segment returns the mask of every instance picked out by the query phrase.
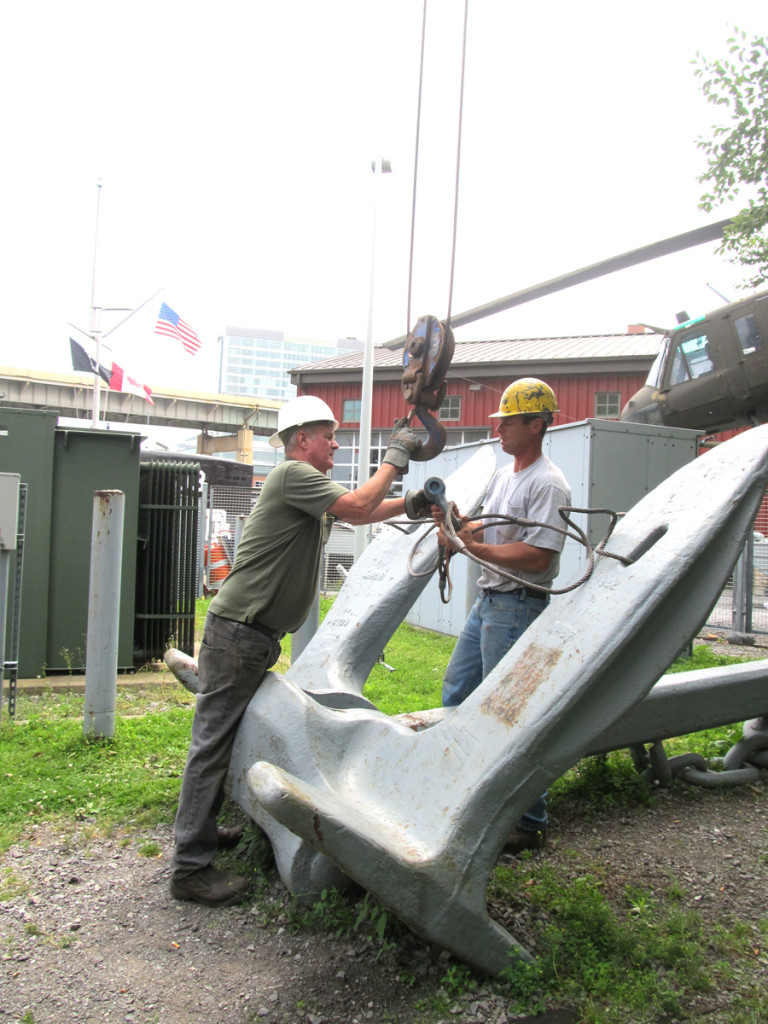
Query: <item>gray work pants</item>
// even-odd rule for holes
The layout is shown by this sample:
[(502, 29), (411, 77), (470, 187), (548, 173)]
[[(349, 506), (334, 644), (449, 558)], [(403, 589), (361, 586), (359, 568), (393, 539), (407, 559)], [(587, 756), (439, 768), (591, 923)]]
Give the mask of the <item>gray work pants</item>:
[(280, 643), (276, 637), (269, 637), (246, 625), (219, 617), (208, 612), (198, 659), (200, 690), (197, 698), (190, 745), (183, 777), (175, 826), (176, 843), (173, 861), (173, 877), (181, 878), (207, 867), (217, 854), (216, 818), (224, 799), (224, 783), (229, 767), (234, 740), (242, 715), (268, 670), (280, 657)]

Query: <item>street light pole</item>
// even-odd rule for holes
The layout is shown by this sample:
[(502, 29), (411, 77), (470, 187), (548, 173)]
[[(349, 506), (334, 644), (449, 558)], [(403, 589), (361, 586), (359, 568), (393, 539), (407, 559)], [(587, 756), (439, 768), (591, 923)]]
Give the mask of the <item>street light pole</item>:
[[(96, 305), (96, 274), (98, 243), (98, 230), (101, 188), (101, 180), (99, 179), (97, 186), (96, 222), (94, 240), (94, 252), (92, 282), (91, 311), (90, 328), (91, 336), (95, 342), (95, 357), (97, 366), (101, 366), (101, 330), (100, 315), (101, 311)], [(101, 381), (100, 375), (97, 371), (94, 375), (92, 407), (92, 428), (97, 428), (99, 424), (100, 388)]]
[[(391, 173), (391, 164), (379, 155), (371, 164), (374, 175), (373, 223), (368, 318), (364, 356), (361, 401), (359, 439), (357, 475), (358, 488), (370, 478), (370, 467), (373, 369), (373, 321), (376, 255), (378, 200), (379, 182), (382, 174)], [(369, 526), (356, 526), (355, 533), (354, 556), (356, 560), (361, 556), (368, 542)]]

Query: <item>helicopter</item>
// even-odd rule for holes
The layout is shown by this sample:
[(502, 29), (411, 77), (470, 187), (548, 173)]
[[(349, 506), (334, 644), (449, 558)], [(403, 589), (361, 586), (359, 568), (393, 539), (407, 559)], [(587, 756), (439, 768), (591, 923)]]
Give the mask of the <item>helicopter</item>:
[(621, 413), (620, 420), (695, 429), (711, 432), (768, 422), (768, 291), (763, 291), (690, 320), (685, 313), (678, 314), (678, 326), (665, 334), (660, 351), (653, 364), (645, 384), (627, 403)]
[[(685, 312), (678, 314), (678, 325), (670, 330), (652, 327), (665, 337), (644, 386), (630, 398), (621, 413), (620, 420), (715, 432), (768, 422), (768, 290), (726, 305), (702, 317), (690, 320)], [(450, 327), (459, 327), (513, 307), (644, 262), (721, 238), (730, 218), (626, 252), (522, 290), (451, 317)], [(406, 346), (405, 361), (412, 335), (392, 339), (383, 346), (396, 349)]]

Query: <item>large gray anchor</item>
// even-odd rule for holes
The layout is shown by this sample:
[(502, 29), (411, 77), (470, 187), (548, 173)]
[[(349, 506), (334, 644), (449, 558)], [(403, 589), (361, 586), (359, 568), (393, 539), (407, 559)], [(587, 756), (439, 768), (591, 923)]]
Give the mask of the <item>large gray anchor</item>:
[[(251, 765), (277, 751), (290, 749), (289, 761), (279, 761), (301, 774), (314, 759), (313, 749), (292, 745), (290, 737), (303, 713), (295, 701), (305, 692), (313, 703), (338, 711), (359, 707), (379, 715), (379, 711), (361, 694), (369, 673), (409, 609), (425, 587), (437, 562), (437, 546), (434, 534), (421, 544), (408, 569), (409, 557), (418, 539), (430, 532), (430, 527), (413, 523), (404, 528), (386, 526), (354, 566), (318, 631), (285, 676), (268, 672), (247, 711), (234, 746), (227, 786), (231, 798), (238, 802), (269, 836), (280, 876), (289, 890), (301, 899), (314, 900), (325, 887), (346, 888), (351, 879), (316, 848), (284, 826), (251, 799), (246, 776)], [(491, 446), (481, 448), (471, 460), (448, 477), (446, 488), (449, 497), (470, 514), (478, 511), (496, 466), (496, 454)], [(198, 692), (197, 663), (182, 652), (171, 648), (164, 656), (167, 664), (189, 691)], [(431, 719), (429, 713), (413, 718), (413, 728), (425, 728)], [(332, 730), (338, 716), (331, 716)], [(435, 721), (442, 712), (436, 708)]]
[[(370, 706), (360, 694), (368, 672), (420, 588), (403, 567), (392, 566), (393, 539), (383, 538), (386, 559), (378, 560), (375, 542), (355, 567), (320, 630), (285, 677), (268, 675), (248, 708), (240, 729), (229, 780), (232, 795), (280, 846), (278, 823), (299, 839), (283, 863), (276, 847), (279, 871), (291, 890), (305, 893), (350, 877), (376, 896), (414, 930), (477, 968), (497, 974), (513, 954), (528, 956), (510, 934), (488, 916), (484, 897), (488, 878), (508, 832), (532, 801), (587, 752), (609, 746), (611, 731), (630, 736), (635, 718), (652, 728), (654, 710), (642, 714), (655, 683), (702, 623), (729, 575), (766, 489), (768, 434), (767, 425), (742, 434), (686, 466), (644, 498), (619, 522), (608, 547), (630, 564), (601, 557), (592, 576), (581, 588), (556, 598), (470, 698), (453, 711), (389, 718)], [(448, 478), (448, 497), (463, 507)]]

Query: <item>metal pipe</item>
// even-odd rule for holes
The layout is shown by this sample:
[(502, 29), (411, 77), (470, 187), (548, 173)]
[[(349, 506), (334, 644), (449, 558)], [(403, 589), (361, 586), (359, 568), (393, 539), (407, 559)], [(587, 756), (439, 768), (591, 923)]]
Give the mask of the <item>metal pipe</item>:
[(83, 725), (84, 736), (91, 738), (112, 738), (114, 733), (121, 579), (125, 494), (117, 490), (94, 491), (89, 590), (86, 665), (85, 702)]
[(291, 643), (291, 665), (294, 665), (317, 631), (319, 627), (319, 591), (315, 596), (307, 618), (297, 631), (292, 634)]
[[(101, 340), (100, 317), (101, 309), (97, 307), (95, 299), (96, 291), (96, 277), (100, 199), (102, 186), (100, 178), (97, 187), (96, 221), (94, 235), (94, 252), (92, 282), (90, 336), (95, 342), (95, 355), (97, 366), (101, 365)], [(96, 371), (93, 382), (92, 419), (92, 425), (94, 429), (98, 427), (100, 399), (100, 389), (101, 379), (100, 374)]]
[(6, 630), (8, 583), (10, 576), (10, 553), (18, 547), (18, 515), (20, 478), (18, 474), (2, 473), (0, 477), (0, 715), (1, 713), (6, 663)]
[(3, 684), (5, 674), (6, 615), (10, 558), (10, 551), (0, 545), (0, 718), (2, 714)]
[[(357, 473), (357, 487), (362, 486), (370, 478), (372, 401), (373, 367), (373, 318), (375, 287), (377, 226), (380, 176), (385, 173), (391, 173), (391, 164), (379, 155), (373, 163), (374, 181), (373, 216), (368, 317), (363, 369), (359, 434), (359, 451)], [(369, 525), (355, 527), (354, 555), (356, 560), (362, 555), (369, 541)]]
[(747, 631), (746, 616), (747, 586), (747, 568), (749, 540), (734, 566), (732, 589), (732, 627), (735, 632), (743, 634)]

